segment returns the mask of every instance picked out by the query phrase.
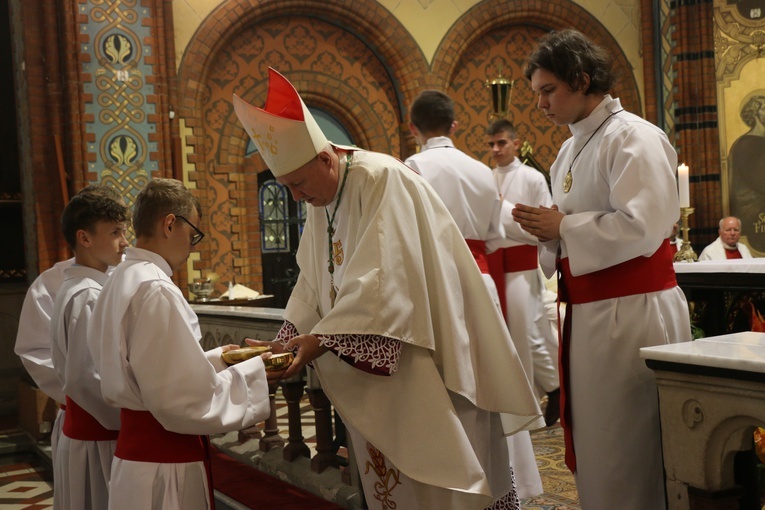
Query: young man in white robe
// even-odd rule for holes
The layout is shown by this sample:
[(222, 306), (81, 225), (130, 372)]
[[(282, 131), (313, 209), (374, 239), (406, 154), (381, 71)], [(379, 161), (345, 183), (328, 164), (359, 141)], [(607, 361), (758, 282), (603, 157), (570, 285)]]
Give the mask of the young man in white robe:
[[(545, 412), (545, 422), (549, 427), (559, 420), (559, 376), (557, 366), (558, 338), (550, 329), (543, 297), (545, 287), (539, 270), (537, 238), (525, 232), (525, 237), (489, 256), (489, 263), (498, 288), (505, 290), (501, 297), (505, 307), (504, 313), (510, 332), (534, 387), (549, 398)], [(487, 131), (488, 144), (492, 158), (497, 165), (493, 170), (493, 177), (502, 200), (513, 205), (518, 203), (549, 207), (552, 200), (545, 177), (537, 170), (522, 163), (515, 155), (521, 144), (513, 125), (508, 119), (498, 119), (491, 123)]]
[(211, 510), (214, 506), (210, 480), (208, 435), (244, 429), (266, 419), (270, 413), (267, 376), (262, 357), (256, 357), (227, 368), (221, 357), (222, 351), (237, 347), (233, 345), (219, 347), (206, 352), (200, 346), (201, 333), (196, 315), (171, 277), (186, 262), (192, 249), (205, 235), (197, 228), (201, 215), (200, 203), (181, 182), (173, 179), (152, 179), (137, 195), (133, 214), (136, 248), (127, 247), (125, 260), (117, 267), (103, 288), (91, 318), (88, 339), (102, 384), (102, 393), (107, 403), (120, 408), (121, 426), (111, 473), (109, 509)]
[(301, 272), (284, 314), (285, 322), (272, 346), (276, 353), (284, 348), (297, 351), (294, 364), (283, 375), (290, 378), (311, 361), (323, 388), (348, 428), (367, 500), (388, 507), (475, 510), (519, 507), (510, 471), (505, 435), (541, 425), (541, 414), (504, 325), (460, 231), (434, 190), (415, 172), (391, 156), (329, 144), (292, 84), (271, 68), (265, 108), (255, 108), (235, 96), (233, 107), (277, 181), (289, 188), (294, 198), (310, 204), (297, 256)]
[[(489, 291), (499, 307), (502, 301), (490, 272), (489, 256), (509, 244), (501, 220), (502, 203), (490, 168), (455, 147), (451, 137), (457, 127), (453, 100), (445, 93), (435, 90), (426, 90), (418, 94), (410, 108), (410, 130), (420, 148), (419, 152), (406, 159), (405, 163), (419, 173), (433, 188), (442, 200), (469, 246)], [(524, 499), (543, 493), (542, 483), (528, 430), (508, 436), (509, 452), (519, 498)], [(528, 351), (526, 336), (516, 337), (511, 329), (511, 336), (530, 383), (532, 379), (531, 364), (525, 363)], [(528, 299), (525, 295), (519, 299)]]
[(66, 411), (62, 431), (53, 465), (54, 479), (54, 507), (58, 510), (77, 510), (85, 508), (106, 508), (108, 504), (108, 491), (112, 461), (120, 424), (119, 410), (108, 405), (101, 394), (100, 380), (95, 371), (86, 336), (88, 324), (96, 301), (107, 276), (107, 270), (121, 261), (123, 253), (128, 244), (126, 239), (128, 211), (121, 198), (115, 191), (111, 198), (106, 191), (100, 193), (79, 193), (72, 198), (62, 213), (62, 228), (65, 239), (75, 255), (73, 265), (65, 270), (65, 280), (56, 298), (51, 318), (51, 340), (53, 364), (66, 396)]
[(491, 294), (499, 305), (499, 296), (488, 269), (487, 254), (496, 250), (505, 237), (504, 229), (500, 221), (501, 202), (494, 186), (490, 168), (456, 148), (450, 137), (457, 128), (452, 99), (442, 92), (434, 90), (425, 90), (416, 97), (410, 109), (410, 130), (420, 148), (419, 152), (406, 159), (404, 163), (421, 175), (433, 188), (447, 207), (471, 250)]
[[(65, 417), (65, 404), (66, 396), (53, 364), (52, 356), (50, 322), (56, 296), (64, 282), (66, 269), (74, 263), (74, 257), (58, 262), (39, 275), (32, 283), (27, 291), (22, 307), (14, 351), (20, 358), (24, 367), (40, 390), (55, 401), (60, 406), (52, 427), (50, 438), (52, 460), (55, 464), (57, 447)], [(121, 196), (113, 189), (98, 185), (89, 185), (77, 193), (104, 193), (109, 197), (121, 200)]]
[(52, 461), (55, 462), (57, 448), (65, 415), (65, 404), (66, 396), (53, 366), (51, 348), (50, 322), (55, 298), (64, 281), (64, 271), (74, 263), (74, 257), (58, 262), (39, 275), (33, 282), (28, 289), (22, 306), (14, 351), (19, 356), (24, 367), (39, 389), (46, 395), (54, 400), (59, 406), (51, 431), (50, 440)]
[(555, 125), (568, 125), (574, 136), (564, 143), (551, 169), (553, 206), (541, 208), (532, 204), (516, 204), (513, 214), (519, 224), (546, 243), (540, 257), (547, 274), (553, 272), (557, 255), (560, 274), (559, 293), (568, 304), (561, 345), (562, 400), (561, 419), (565, 431), (567, 464), (574, 473), (582, 508), (589, 510), (661, 510), (666, 508), (658, 400), (654, 376), (638, 355), (641, 347), (692, 340), (687, 302), (676, 282), (672, 261), (674, 252), (668, 239), (680, 214), (676, 181), (676, 153), (665, 134), (655, 126), (624, 110), (619, 101), (608, 94), (616, 82), (610, 55), (576, 30), (564, 30), (546, 35), (528, 58), (525, 73), (538, 97), (538, 106)]

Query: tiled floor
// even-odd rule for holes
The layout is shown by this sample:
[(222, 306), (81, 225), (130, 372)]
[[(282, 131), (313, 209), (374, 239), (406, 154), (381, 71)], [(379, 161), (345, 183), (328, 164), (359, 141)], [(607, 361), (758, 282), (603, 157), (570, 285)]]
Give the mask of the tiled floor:
[(38, 510), (51, 509), (53, 504), (53, 487), (48, 475), (33, 463), (23, 463), (13, 466), (3, 466), (0, 470), (0, 509), (7, 510)]
[(0, 432), (0, 510), (35, 510), (52, 509), (53, 495), (52, 476), (50, 472), (32, 451), (32, 443), (29, 436), (12, 426), (4, 426)]
[[(15, 428), (12, 424), (4, 426), (0, 421), (0, 510), (37, 510), (52, 509), (52, 475), (31, 451), (31, 444), (29, 436)], [(545, 494), (523, 502), (524, 510), (579, 510), (573, 478), (563, 464), (563, 441), (559, 426), (532, 433), (532, 440), (543, 480)], [(303, 413), (301, 419), (306, 443), (311, 450), (311, 456), (315, 455), (315, 428), (314, 415), (306, 396), (301, 407)], [(286, 439), (288, 434), (288, 423), (285, 404), (282, 399), (277, 398), (277, 425), (282, 436)], [(340, 450), (339, 455), (345, 454), (344, 448)]]

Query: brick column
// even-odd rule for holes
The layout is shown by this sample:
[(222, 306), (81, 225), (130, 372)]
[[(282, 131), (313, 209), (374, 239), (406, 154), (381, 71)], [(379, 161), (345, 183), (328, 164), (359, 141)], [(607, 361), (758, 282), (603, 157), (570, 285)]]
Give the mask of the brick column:
[(719, 220), (722, 216), (721, 189), (721, 169), (720, 164), (716, 80), (715, 72), (713, 4), (712, 0), (677, 2), (671, 14), (671, 22), (675, 28), (673, 58), (676, 72), (675, 85), (675, 124), (676, 134), (675, 145), (678, 149), (679, 161), (690, 166), (690, 185), (691, 205), (696, 211), (690, 218), (691, 242), (701, 249), (716, 238)]

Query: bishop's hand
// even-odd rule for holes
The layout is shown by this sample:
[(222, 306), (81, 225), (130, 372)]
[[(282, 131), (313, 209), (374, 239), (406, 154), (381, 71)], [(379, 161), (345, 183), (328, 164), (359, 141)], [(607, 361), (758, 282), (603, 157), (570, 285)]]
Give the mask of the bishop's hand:
[[(249, 339), (244, 339), (248, 345), (262, 345), (272, 347), (272, 353), (277, 354), (289, 351), (293, 352), (295, 357), (291, 365), (285, 370), (281, 372), (277, 372), (279, 379), (285, 379), (290, 378), (298, 374), (307, 364), (316, 359), (328, 351), (329, 349), (320, 345), (319, 339), (314, 335), (305, 334), (299, 335), (291, 339), (284, 345), (278, 341), (261, 341)], [(272, 376), (269, 373), (269, 382)]]
[[(286, 352), (281, 342), (277, 341), (264, 341), (245, 338), (245, 343), (250, 346), (259, 347), (269, 347), (271, 351), (261, 354), (261, 357), (264, 361), (275, 354), (280, 354)], [(266, 370), (266, 375), (269, 385), (277, 384), (280, 380), (285, 378), (284, 374), (287, 370), (279, 371), (274, 371)]]
[(299, 335), (289, 340), (286, 345), (286, 349), (295, 352), (295, 358), (291, 366), (285, 372), (283, 377), (288, 378), (297, 374), (302, 368), (328, 351), (329, 348), (321, 346), (317, 336), (308, 334)]

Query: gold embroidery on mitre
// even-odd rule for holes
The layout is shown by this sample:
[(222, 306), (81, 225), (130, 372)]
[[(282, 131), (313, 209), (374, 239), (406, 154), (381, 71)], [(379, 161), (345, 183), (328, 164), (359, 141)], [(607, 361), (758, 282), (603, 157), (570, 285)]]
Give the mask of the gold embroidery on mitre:
[(374, 498), (382, 503), (381, 510), (391, 510), (397, 508), (397, 504), (392, 498), (392, 493), (396, 486), (400, 485), (400, 471), (386, 468), (386, 459), (383, 454), (370, 443), (367, 441), (366, 448), (372, 461), (367, 461), (364, 475), (369, 473), (371, 468), (380, 479), (374, 483)]
[(265, 141), (263, 138), (263, 133), (257, 133), (253, 127), (251, 137), (257, 140), (256, 145), (260, 146), (259, 149), (264, 148), (268, 150), (272, 154), (275, 156), (278, 155), (278, 141), (274, 140), (273, 134), (275, 131), (274, 125), (269, 125), (268, 131), (265, 135)]
[(334, 264), (338, 266), (342, 265), (344, 258), (344, 254), (341, 240), (337, 240), (339, 241), (333, 242), (333, 254)]

